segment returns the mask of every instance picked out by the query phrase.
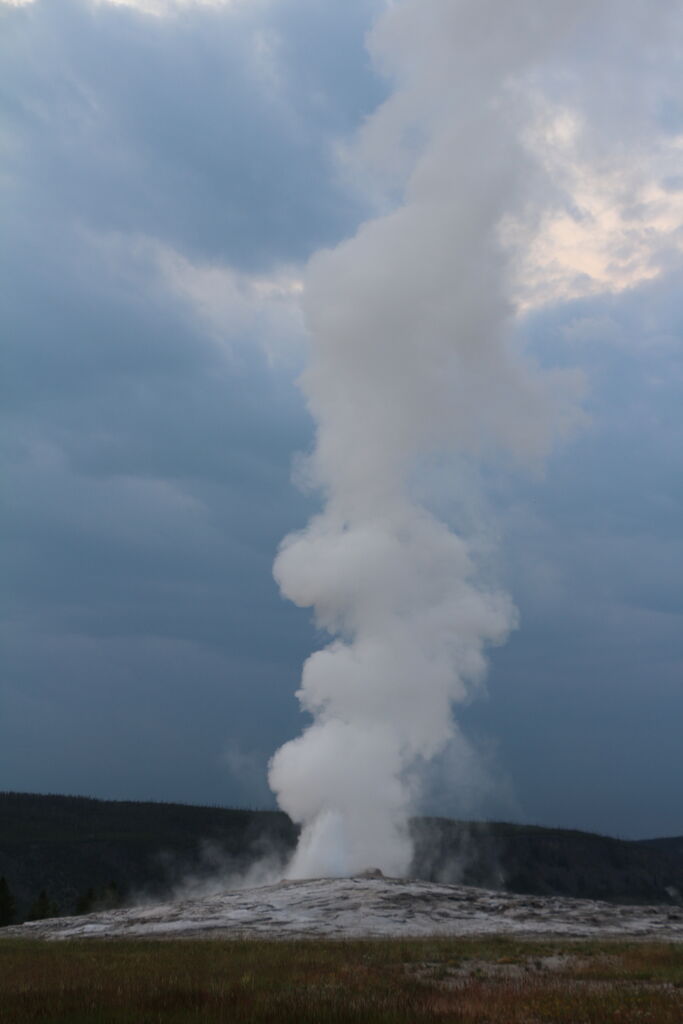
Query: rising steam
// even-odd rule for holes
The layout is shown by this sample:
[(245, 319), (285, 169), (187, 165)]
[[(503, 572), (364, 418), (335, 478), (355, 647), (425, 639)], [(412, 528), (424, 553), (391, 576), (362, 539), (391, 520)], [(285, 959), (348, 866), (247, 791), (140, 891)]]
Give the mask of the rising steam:
[(466, 699), (486, 673), (486, 648), (504, 641), (517, 620), (510, 596), (484, 583), (471, 544), (434, 517), (414, 496), (415, 469), (429, 453), (453, 450), (467, 457), (505, 449), (516, 457), (538, 459), (573, 413), (575, 381), (542, 372), (511, 345), (513, 256), (500, 242), (504, 223), (537, 224), (552, 192), (528, 138), (538, 111), (526, 86), (538, 63), (566, 44), (583, 13), (596, 2), (550, 3), (546, 0), (407, 0), (389, 7), (368, 40), (374, 61), (394, 82), (392, 95), (365, 125), (359, 145), (360, 160), (397, 200), (335, 249), (318, 253), (310, 262), (303, 301), (313, 349), (301, 384), (318, 428), (310, 472), (326, 498), (323, 512), (283, 542), (273, 570), (283, 593), (299, 606), (314, 608), (316, 623), (332, 636), (331, 644), (308, 657), (298, 697), (313, 720), (307, 731), (275, 753), (268, 778), (282, 808), (304, 828), (289, 876), (347, 875), (375, 865), (390, 874), (405, 874), (412, 855), (405, 824), (413, 802), (416, 767), (439, 754), (455, 735), (452, 706)]

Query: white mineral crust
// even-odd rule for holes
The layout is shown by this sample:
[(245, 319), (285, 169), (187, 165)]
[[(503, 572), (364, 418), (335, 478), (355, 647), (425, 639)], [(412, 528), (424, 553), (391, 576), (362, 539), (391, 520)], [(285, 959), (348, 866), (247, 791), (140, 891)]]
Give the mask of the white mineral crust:
[(282, 882), (262, 887), (228, 891), (202, 898), (146, 905), (79, 916), (42, 920), (3, 930), (4, 935), (60, 940), (93, 937), (253, 937), (282, 939), (315, 936), (337, 938), (372, 936), (468, 936), (493, 934), (525, 936), (608, 937), (640, 937), (683, 942), (683, 907), (619, 905), (591, 900), (519, 895), (477, 888), (412, 880), (363, 877)]

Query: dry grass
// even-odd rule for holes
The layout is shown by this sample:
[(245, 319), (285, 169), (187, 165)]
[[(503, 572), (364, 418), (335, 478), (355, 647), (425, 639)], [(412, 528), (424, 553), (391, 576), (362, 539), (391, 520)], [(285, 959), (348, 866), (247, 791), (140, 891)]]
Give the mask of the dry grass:
[(632, 1024), (680, 1024), (683, 1020), (683, 944), (590, 943), (517, 941), (506, 939), (469, 940), (418, 940), (312, 941), (86, 941), (55, 943), (0, 939), (0, 1020), (5, 1024), (87, 1024), (221, 1022), (272, 1022), (276, 1024), (342, 1024), (418, 1024), (429, 1021), (505, 1024)]

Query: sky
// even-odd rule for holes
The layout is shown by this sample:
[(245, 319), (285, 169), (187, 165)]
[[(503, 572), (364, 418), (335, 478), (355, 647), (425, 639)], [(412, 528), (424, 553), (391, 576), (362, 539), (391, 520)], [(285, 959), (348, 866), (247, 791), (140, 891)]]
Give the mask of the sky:
[[(257, 807), (275, 807), (266, 776), (269, 758), (307, 723), (295, 696), (304, 659), (329, 639), (310, 614), (282, 597), (272, 574), (279, 543), (319, 510), (322, 498), (306, 484), (302, 456), (313, 444), (314, 422), (297, 380), (309, 361), (311, 339), (302, 307), (310, 258), (355, 236), (363, 224), (401, 202), (402, 155), (387, 167), (372, 146), (390, 129), (398, 73), (383, 64), (369, 33), (388, 5), (378, 0), (325, 4), (312, 0), (33, 0), (0, 3), (2, 355), (3, 607), (0, 706), (0, 788)], [(523, 79), (537, 116), (524, 130), (546, 177), (543, 213), (533, 224), (502, 218), (501, 243), (517, 251), (510, 335), (542, 368), (580, 381), (579, 411), (542, 460), (464, 459), (440, 453), (422, 464), (416, 486), (442, 519), (458, 528), (470, 521), (487, 547), (487, 563), (518, 609), (518, 628), (490, 656), (488, 679), (457, 717), (471, 746), (445, 752), (429, 767), (420, 809), (433, 813), (587, 829), (630, 838), (683, 834), (683, 470), (683, 83), (672, 40), (683, 26), (676, 2), (610, 4), (607, 0), (557, 55)], [(485, 117), (488, 92), (474, 59), (456, 103), (433, 72), (428, 102)], [(424, 118), (403, 141), (406, 161), (430, 126)], [(480, 65), (495, 70), (498, 55), (492, 49)], [(496, 5), (484, 0), (478, 16), (494, 16)], [(480, 752), (464, 765), (462, 749)]]

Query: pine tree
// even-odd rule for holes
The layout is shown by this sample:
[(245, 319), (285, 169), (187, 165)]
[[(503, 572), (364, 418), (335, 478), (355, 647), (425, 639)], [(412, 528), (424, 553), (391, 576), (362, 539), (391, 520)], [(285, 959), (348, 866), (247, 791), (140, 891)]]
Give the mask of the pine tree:
[(94, 908), (96, 901), (96, 895), (95, 891), (91, 886), (80, 897), (76, 905), (76, 914), (86, 914), (91, 912)]
[(102, 892), (99, 902), (99, 908), (105, 910), (115, 909), (121, 906), (122, 902), (122, 896), (116, 881), (110, 881)]
[(12, 924), (15, 918), (16, 909), (14, 899), (10, 888), (4, 875), (0, 880), (0, 927), (6, 926)]
[(82, 894), (77, 903), (76, 908), (76, 914), (84, 914), (106, 910), (118, 909), (123, 904), (123, 897), (117, 882), (112, 880), (101, 889), (90, 887)]
[(52, 917), (58, 916), (59, 912), (58, 908), (54, 902), (49, 899), (45, 889), (41, 889), (37, 898), (30, 907), (27, 921), (34, 921)]

